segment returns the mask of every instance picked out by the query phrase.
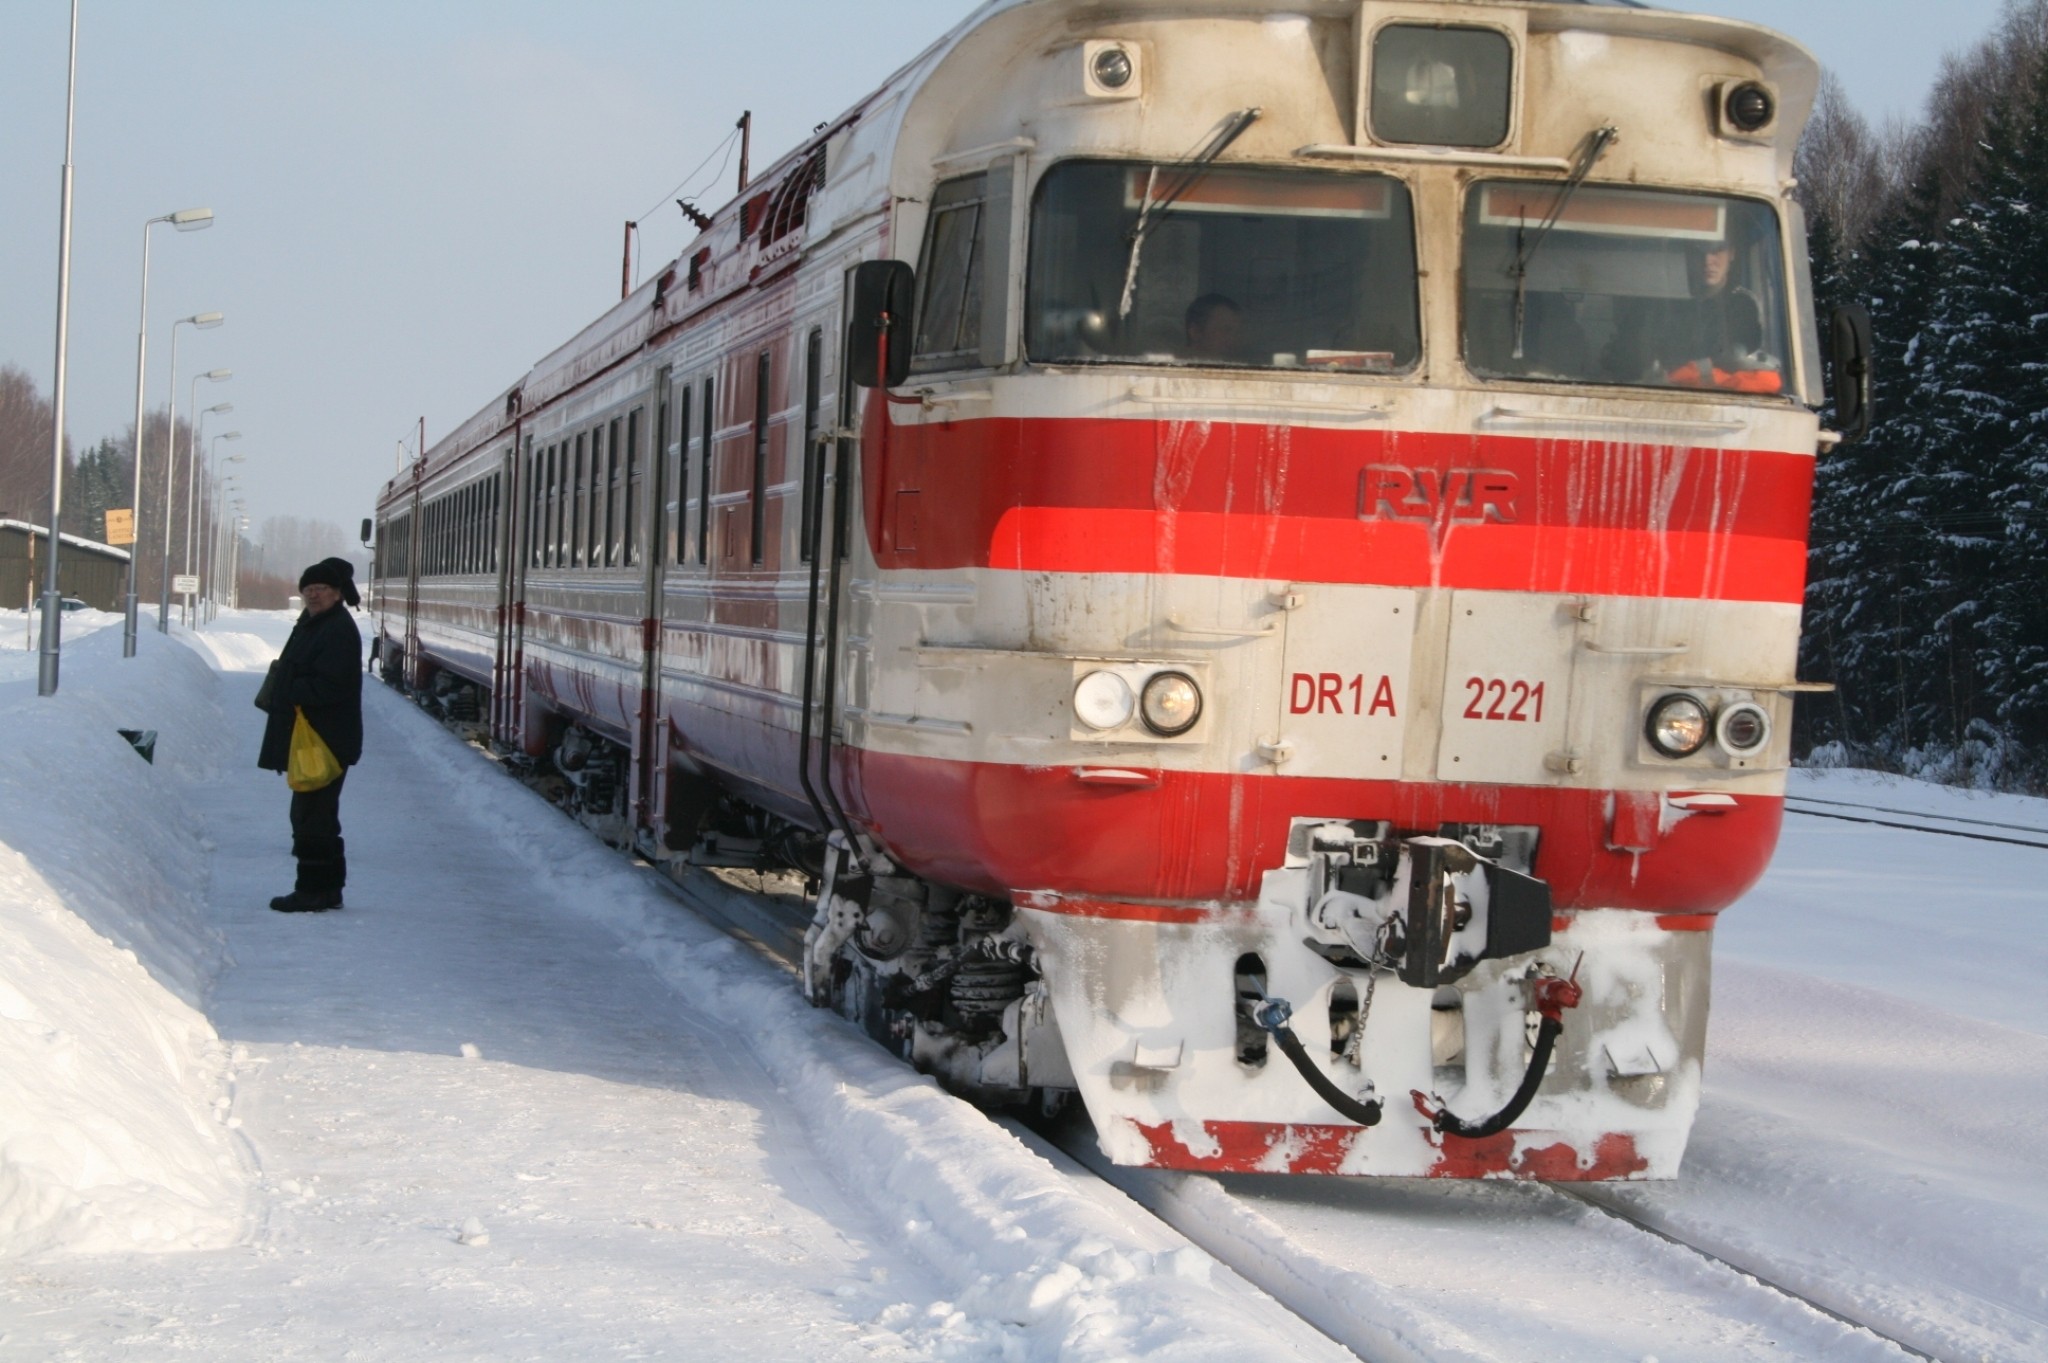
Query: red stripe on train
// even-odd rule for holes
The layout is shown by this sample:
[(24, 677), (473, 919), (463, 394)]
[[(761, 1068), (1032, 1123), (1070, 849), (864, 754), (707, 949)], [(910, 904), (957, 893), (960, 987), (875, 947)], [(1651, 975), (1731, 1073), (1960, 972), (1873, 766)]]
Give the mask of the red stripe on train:
[(1007, 418), (880, 428), (875, 416), (864, 492), (868, 531), (882, 567), (931, 570), (973, 567), (1072, 572), (1155, 572), (1511, 590), (1797, 602), (1802, 598), (1814, 459), (1804, 454), (1565, 439), (1338, 430), (1222, 422)]
[(1283, 865), (1292, 818), (1386, 819), (1401, 831), (1430, 831), (1451, 822), (1539, 826), (1543, 831), (1534, 869), (1551, 886), (1555, 908), (1639, 908), (1667, 915), (1706, 915), (1725, 908), (1761, 878), (1777, 841), (1784, 811), (1781, 797), (1741, 796), (1713, 817), (1674, 821), (1651, 851), (1611, 847), (1613, 793), (1600, 790), (1329, 779), (1245, 773), (1162, 772), (1157, 786), (1117, 787), (1076, 782), (1070, 771), (861, 751), (848, 770), (849, 795), (902, 862), (926, 877), (991, 894), (1040, 889), (1095, 905), (1170, 905), (1180, 908), (1255, 899), (1264, 872)]

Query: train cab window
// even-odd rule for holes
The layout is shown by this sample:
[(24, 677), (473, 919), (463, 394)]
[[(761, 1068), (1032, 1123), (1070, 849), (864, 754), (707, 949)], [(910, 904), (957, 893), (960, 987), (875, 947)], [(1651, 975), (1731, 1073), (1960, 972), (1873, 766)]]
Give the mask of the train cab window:
[(1499, 146), (1509, 134), (1514, 48), (1505, 32), (1482, 28), (1390, 23), (1373, 37), (1370, 112), (1371, 134), (1381, 142), (1451, 147), (1488, 148)]
[(1420, 354), (1415, 241), (1409, 191), (1388, 176), (1218, 166), (1187, 176), (1147, 163), (1071, 161), (1054, 167), (1043, 177), (1033, 209), (1026, 346), (1036, 362), (1119, 363), (1390, 373), (1412, 368)]
[(981, 316), (986, 175), (979, 174), (942, 183), (935, 192), (919, 272), (920, 294), (913, 350), (912, 370), (923, 371), (976, 366), (980, 362)]
[(1466, 213), (1463, 294), (1465, 363), (1481, 377), (1705, 390), (1772, 396), (1787, 391), (1788, 312), (1777, 214), (1764, 203), (1719, 196), (1594, 186), (1564, 196), (1555, 182), (1486, 182), (1471, 187)]

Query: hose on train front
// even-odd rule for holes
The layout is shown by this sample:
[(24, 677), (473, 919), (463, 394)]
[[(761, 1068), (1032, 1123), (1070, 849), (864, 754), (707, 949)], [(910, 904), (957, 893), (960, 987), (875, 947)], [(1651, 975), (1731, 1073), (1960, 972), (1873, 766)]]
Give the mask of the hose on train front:
[(1475, 1139), (1493, 1136), (1509, 1128), (1525, 1111), (1534, 1097), (1547, 1070), (1558, 1037), (1562, 1030), (1562, 1019), (1545, 1015), (1540, 1022), (1531, 1060), (1519, 1087), (1506, 1105), (1490, 1118), (1474, 1122), (1459, 1118), (1446, 1107), (1434, 1112), (1432, 1123), (1437, 1130), (1446, 1134)]
[(1313, 1060), (1290, 1026), (1291, 1006), (1286, 1000), (1264, 998), (1251, 1008), (1251, 1016), (1254, 1023), (1272, 1036), (1286, 1056), (1319, 1097), (1343, 1116), (1365, 1128), (1377, 1125), (1384, 1115), (1384, 1104), (1376, 1098), (1361, 1101), (1336, 1086)]
[(1440, 1132), (1469, 1139), (1490, 1137), (1508, 1129), (1528, 1108), (1546, 1074), (1563, 1025), (1562, 1012), (1578, 1005), (1584, 992), (1576, 982), (1577, 964), (1567, 980), (1543, 974), (1534, 980), (1531, 1000), (1541, 1019), (1529, 1064), (1518, 1088), (1507, 1104), (1492, 1116), (1480, 1121), (1466, 1121), (1443, 1106), (1431, 1115), (1432, 1125)]

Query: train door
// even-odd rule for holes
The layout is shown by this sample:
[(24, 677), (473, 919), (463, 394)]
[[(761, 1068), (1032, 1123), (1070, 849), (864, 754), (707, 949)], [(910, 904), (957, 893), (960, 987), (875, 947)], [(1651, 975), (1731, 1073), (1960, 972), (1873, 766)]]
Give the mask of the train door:
[(671, 427), (671, 370), (665, 366), (657, 374), (653, 391), (652, 432), (644, 452), (636, 448), (630, 456), (643, 470), (644, 487), (633, 509), (634, 534), (642, 550), (642, 654), (637, 717), (631, 757), (632, 818), (635, 828), (653, 828), (665, 811), (666, 732), (661, 699), (662, 659), (666, 640), (664, 590), (666, 563)]

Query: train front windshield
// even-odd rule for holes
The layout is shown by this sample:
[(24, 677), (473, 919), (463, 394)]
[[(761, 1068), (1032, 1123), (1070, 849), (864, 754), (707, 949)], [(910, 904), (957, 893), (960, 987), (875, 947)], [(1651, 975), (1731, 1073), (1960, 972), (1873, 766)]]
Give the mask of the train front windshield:
[(1071, 162), (1050, 169), (1040, 186), (1032, 220), (1027, 339), (1032, 359), (1052, 363), (1101, 362), (1392, 372), (1410, 369), (1420, 356), (1413, 212), (1405, 185), (1380, 175), (1208, 167), (1192, 175), (1147, 163)]
[(1787, 307), (1776, 214), (1761, 203), (1727, 197), (1587, 186), (1567, 195), (1555, 182), (1491, 182), (1473, 186), (1467, 200), (1463, 271), (1464, 342), (1467, 365), (1482, 377), (1696, 389), (1769, 395), (1787, 391)]

